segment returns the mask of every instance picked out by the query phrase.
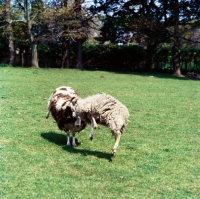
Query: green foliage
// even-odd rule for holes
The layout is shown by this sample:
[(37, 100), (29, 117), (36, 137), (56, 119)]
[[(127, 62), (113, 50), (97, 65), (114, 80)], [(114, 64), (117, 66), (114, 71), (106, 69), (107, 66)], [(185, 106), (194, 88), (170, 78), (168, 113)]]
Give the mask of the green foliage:
[[(86, 43), (83, 46), (83, 58), (84, 68), (89, 69), (96, 69), (112, 71), (144, 71), (145, 59), (146, 51), (143, 47), (135, 45), (123, 45), (121, 46), (113, 44), (101, 45)], [(57, 68), (61, 67), (62, 50), (62, 46), (55, 44), (46, 44), (44, 43), (39, 45), (39, 61), (40, 67)], [(170, 46), (159, 46), (154, 53), (153, 60), (153, 71), (172, 72), (173, 68), (172, 63), (172, 54)], [(200, 66), (200, 59), (198, 55), (200, 54), (200, 49), (181, 49), (180, 52), (181, 68), (185, 74), (188, 71), (200, 71), (199, 64)], [(70, 68), (74, 68), (75, 66), (76, 55), (77, 53), (76, 45), (70, 45), (68, 54), (70, 62)]]
[(27, 25), (25, 22), (22, 21), (12, 22), (13, 33), (15, 44), (15, 48), (20, 48), (22, 46), (28, 46), (30, 45), (29, 42), (28, 32)]
[[(84, 68), (89, 69), (98, 69), (112, 71), (125, 71), (142, 70), (142, 63), (144, 59), (144, 49), (139, 46), (119, 46), (114, 44), (104, 45), (100, 45), (85, 43), (83, 46), (83, 58)], [(60, 67), (59, 62), (55, 64), (55, 60), (61, 60), (62, 52), (61, 46), (45, 44), (39, 45), (40, 66), (43, 67), (45, 66), (44, 60), (46, 59), (48, 63), (46, 67)], [(71, 62), (71, 68), (75, 67), (76, 52), (77, 50), (75, 45), (70, 45), (68, 55)], [(91, 59), (93, 61), (88, 63)]]
[(50, 45), (48, 45), (44, 43), (44, 44), (39, 45), (39, 50), (44, 53), (49, 53), (51, 50)]
[[(168, 75), (140, 75), (132, 73), (116, 73), (97, 71), (46, 69), (8, 68), (0, 68), (0, 131), (1, 135), (0, 146), (1, 167), (0, 171), (1, 181), (1, 198), (5, 199), (22, 198), (59, 198), (63, 199), (70, 198), (102, 199), (106, 197), (110, 199), (123, 198), (133, 199), (138, 198), (150, 199), (161, 198), (187, 198), (198, 199), (200, 194), (200, 161), (199, 157), (200, 149), (200, 116), (199, 112), (200, 106), (199, 100), (200, 96), (199, 82), (183, 78), (178, 79)], [(62, 85), (72, 86), (83, 97), (97, 93), (104, 92), (111, 94), (127, 106), (130, 112), (130, 117), (125, 132), (122, 136), (118, 150), (114, 158), (110, 154), (115, 139), (111, 136), (108, 128), (99, 125), (95, 132), (93, 141), (89, 141), (89, 126), (76, 136), (78, 147), (65, 147), (66, 140), (65, 133), (60, 131), (51, 117), (46, 121), (45, 114), (47, 110), (47, 99), (56, 87)]]
[[(3, 16), (3, 4), (1, 9), (0, 7), (0, 48), (1, 54), (0, 52), (0, 57), (2, 56), (1, 53), (2, 55), (4, 50), (5, 51), (8, 47), (7, 48), (8, 42), (6, 35), (6, 22)], [(1, 2), (0, 4), (1, 6)]]
[[(199, 55), (200, 53), (200, 49), (193, 49), (187, 48), (189, 49), (182, 49), (179, 51), (180, 57), (181, 69), (183, 73), (185, 73), (189, 71), (195, 71), (199, 72), (200, 70), (200, 59)], [(171, 71), (173, 70), (172, 65), (172, 48), (170, 47), (161, 47), (157, 48), (154, 54), (153, 59), (154, 65), (154, 69), (158, 71)]]
[(9, 65), (6, 63), (0, 63), (0, 67), (11, 67), (13, 65)]
[[(44, 43), (39, 45), (39, 58), (40, 56), (39, 63), (40, 67), (56, 68), (60, 68), (61, 67), (62, 53), (62, 45), (60, 45), (56, 43), (46, 44)], [(74, 65), (77, 55), (77, 50), (75, 45), (69, 45), (68, 50), (68, 57), (70, 61), (70, 68), (74, 68), (75, 67), (75, 63)]]
[(114, 44), (102, 45), (84, 44), (83, 49), (83, 54), (84, 60), (85, 62), (91, 59), (93, 59), (92, 63), (88, 67), (87, 65), (84, 67), (89, 68), (95, 68), (104, 70), (115, 71), (131, 71), (139, 69), (142, 69), (141, 64), (143, 62), (144, 58), (144, 50), (142, 47), (138, 46), (134, 46), (130, 45), (131, 46), (122, 45), (124, 46), (119, 46)]

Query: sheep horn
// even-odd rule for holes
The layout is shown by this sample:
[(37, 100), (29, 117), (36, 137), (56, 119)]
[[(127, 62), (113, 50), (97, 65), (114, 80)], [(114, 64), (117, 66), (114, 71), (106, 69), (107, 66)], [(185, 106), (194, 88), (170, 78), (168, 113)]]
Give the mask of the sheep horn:
[(75, 97), (72, 97), (70, 100), (71, 103), (74, 98), (75, 100)]
[(76, 97), (72, 97), (70, 100), (70, 101), (74, 106), (77, 101), (77, 98)]

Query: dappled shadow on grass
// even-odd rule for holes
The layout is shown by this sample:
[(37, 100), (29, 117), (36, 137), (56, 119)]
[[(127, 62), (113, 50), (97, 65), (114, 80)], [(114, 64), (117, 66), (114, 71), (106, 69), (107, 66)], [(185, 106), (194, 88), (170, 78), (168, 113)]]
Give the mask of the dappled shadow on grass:
[[(117, 71), (101, 70), (88, 70), (88, 69), (85, 71), (91, 71), (95, 72), (99, 71), (116, 74), (130, 75), (134, 75), (144, 77), (151, 77), (167, 79), (184, 80), (195, 80), (193, 79), (192, 79), (188, 77), (187, 78), (187, 73), (184, 71), (182, 71), (182, 77), (178, 77), (173, 75), (173, 71), (156, 71), (158, 72), (154, 71), (147, 72), (141, 71)], [(106, 76), (104, 77), (105, 76), (100, 76), (96, 78), (106, 78)]]
[(143, 72), (114, 72), (117, 74), (121, 74), (134, 75), (144, 77), (150, 77), (166, 79), (181, 80), (195, 80), (188, 77), (186, 76), (188, 75), (184, 74), (183, 77), (177, 77), (175, 76), (171, 73), (164, 73), (148, 72), (149, 73)]
[(46, 133), (41, 133), (41, 135), (42, 137), (50, 142), (60, 146), (63, 146), (62, 149), (71, 153), (78, 154), (80, 154), (84, 156), (94, 156), (99, 158), (103, 158), (108, 160), (110, 163), (112, 160), (112, 155), (108, 153), (97, 151), (93, 151), (85, 149), (79, 149), (78, 147), (81, 143), (76, 139), (76, 141), (77, 147), (67, 146), (66, 145), (66, 135), (58, 134), (53, 132), (50, 132)]

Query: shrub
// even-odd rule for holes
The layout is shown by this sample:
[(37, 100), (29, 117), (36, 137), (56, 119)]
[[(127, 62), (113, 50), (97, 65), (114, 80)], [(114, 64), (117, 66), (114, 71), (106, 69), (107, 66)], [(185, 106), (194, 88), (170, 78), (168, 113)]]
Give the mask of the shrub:
[(112, 71), (132, 71), (136, 70), (140, 68), (141, 64), (144, 60), (144, 50), (142, 47), (138, 46), (131, 45), (129, 46), (124, 45), (122, 46), (112, 44), (102, 45), (97, 45), (85, 43), (83, 47), (83, 56), (84, 66), (85, 68), (94, 69), (98, 69)]
[(0, 67), (10, 67), (13, 66), (6, 63), (0, 63)]

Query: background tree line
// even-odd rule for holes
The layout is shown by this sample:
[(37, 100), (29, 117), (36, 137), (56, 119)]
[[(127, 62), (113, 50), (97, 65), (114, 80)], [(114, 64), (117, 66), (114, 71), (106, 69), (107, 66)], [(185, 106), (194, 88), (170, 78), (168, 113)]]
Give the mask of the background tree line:
[[(200, 0), (99, 0), (95, 0), (89, 3), (81, 0), (51, 0), (47, 1), (37, 0), (16, 0), (11, 2), (10, 0), (1, 0), (0, 19), (0, 39), (1, 61), (6, 57), (10, 65), (15, 65), (17, 60), (23, 65), (34, 67), (57, 67), (96, 68), (110, 70), (137, 70), (150, 71), (153, 69), (171, 68), (174, 75), (181, 76), (181, 69), (190, 70), (192, 66), (194, 70), (198, 70), (199, 56), (199, 32)], [(18, 54), (18, 59), (16, 59), (16, 51)]]

